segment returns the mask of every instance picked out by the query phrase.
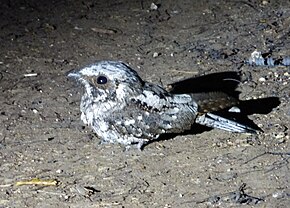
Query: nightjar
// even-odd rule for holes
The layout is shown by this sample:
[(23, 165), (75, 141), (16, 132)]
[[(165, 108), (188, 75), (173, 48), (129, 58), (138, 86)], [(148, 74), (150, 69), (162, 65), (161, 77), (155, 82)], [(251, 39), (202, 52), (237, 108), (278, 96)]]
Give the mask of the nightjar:
[(160, 134), (169, 133), (180, 133), (190, 129), (193, 123), (196, 123), (210, 127), (217, 128), (233, 132), (247, 133), (256, 133), (255, 129), (246, 126), (211, 113), (237, 104), (236, 100), (221, 92), (186, 94), (173, 94), (156, 84), (153, 84), (142, 80), (136, 72), (124, 63), (116, 61), (101, 61), (80, 69), (68, 72), (68, 77), (74, 78), (84, 86), (85, 91), (81, 99), (80, 109), (81, 111), (81, 119), (85, 124), (89, 125), (103, 142), (120, 143), (127, 146), (132, 145), (136, 145), (140, 148), (149, 141), (158, 138)]

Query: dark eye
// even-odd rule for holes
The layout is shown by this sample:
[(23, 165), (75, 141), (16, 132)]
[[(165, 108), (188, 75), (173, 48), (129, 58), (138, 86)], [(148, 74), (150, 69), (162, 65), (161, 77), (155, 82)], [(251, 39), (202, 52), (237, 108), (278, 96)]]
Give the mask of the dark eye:
[(107, 82), (107, 77), (101, 75), (101, 77), (100, 75), (97, 79), (97, 84), (106, 84)]

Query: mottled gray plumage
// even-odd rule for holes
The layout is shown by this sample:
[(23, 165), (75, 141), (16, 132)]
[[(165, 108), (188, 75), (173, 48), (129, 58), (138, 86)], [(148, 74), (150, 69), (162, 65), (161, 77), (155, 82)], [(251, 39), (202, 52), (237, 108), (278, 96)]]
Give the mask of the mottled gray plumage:
[(210, 111), (214, 111), (229, 107), (235, 104), (235, 100), (222, 93), (196, 94), (171, 94), (159, 85), (153, 84), (142, 80), (135, 71), (125, 64), (121, 62), (111, 61), (101, 61), (78, 70), (68, 72), (68, 76), (74, 78), (84, 85), (85, 91), (81, 101), (80, 109), (82, 113), (81, 118), (84, 123), (92, 127), (95, 133), (101, 138), (103, 142), (118, 143), (126, 145), (136, 144), (140, 148), (150, 140), (158, 138), (160, 134), (167, 133), (179, 133), (184, 131), (190, 129), (193, 123), (197, 123), (211, 127), (236, 132), (254, 132), (255, 130), (246, 126), (210, 113)]

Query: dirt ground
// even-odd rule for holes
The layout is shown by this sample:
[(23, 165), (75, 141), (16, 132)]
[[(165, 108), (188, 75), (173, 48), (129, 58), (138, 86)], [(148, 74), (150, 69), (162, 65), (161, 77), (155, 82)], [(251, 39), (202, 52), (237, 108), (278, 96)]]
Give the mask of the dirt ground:
[[(271, 207), (289, 207), (290, 201), (290, 147), (289, 143), (290, 99), (290, 77), (289, 66), (253, 66), (245, 62), (255, 49), (264, 53), (270, 52), (274, 57), (285, 57), (290, 54), (290, 2), (286, 0), (276, 1), (235, 0), (231, 1), (194, 1), (190, 0), (176, 1), (158, 1), (150, 8), (152, 1), (143, 0), (89, 1), (60, 0), (56, 1), (6, 1), (0, 3), (0, 48), (0, 166), (0, 207)], [(195, 134), (179, 135), (169, 140), (150, 143), (142, 152), (134, 148), (124, 152), (124, 147), (117, 144), (99, 144), (99, 139), (80, 120), (79, 106), (81, 91), (64, 76), (67, 71), (92, 63), (97, 60), (122, 60), (138, 71), (143, 79), (165, 85), (182, 79), (205, 74), (228, 71), (240, 71), (248, 78), (239, 82), (240, 100), (273, 97), (278, 97), (281, 103), (266, 114), (255, 113), (248, 117), (265, 132), (257, 135), (234, 134), (215, 129)], [(35, 178), (43, 181), (52, 180), (58, 182), (49, 186), (39, 185), (28, 185), (16, 186), (17, 182), (28, 181)], [(264, 106), (254, 106), (257, 110)]]

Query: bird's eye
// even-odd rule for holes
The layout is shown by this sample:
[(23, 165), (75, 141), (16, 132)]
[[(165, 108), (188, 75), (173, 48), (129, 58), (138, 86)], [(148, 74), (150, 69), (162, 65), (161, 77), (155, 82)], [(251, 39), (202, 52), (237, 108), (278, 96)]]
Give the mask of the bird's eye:
[(97, 77), (97, 84), (106, 84), (108, 80), (107, 81), (107, 77), (101, 75)]

